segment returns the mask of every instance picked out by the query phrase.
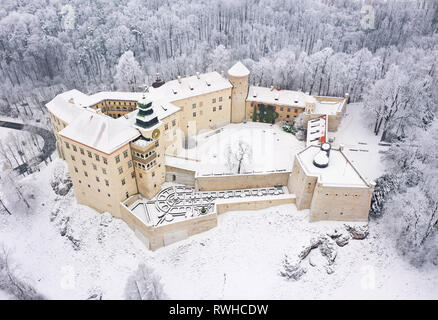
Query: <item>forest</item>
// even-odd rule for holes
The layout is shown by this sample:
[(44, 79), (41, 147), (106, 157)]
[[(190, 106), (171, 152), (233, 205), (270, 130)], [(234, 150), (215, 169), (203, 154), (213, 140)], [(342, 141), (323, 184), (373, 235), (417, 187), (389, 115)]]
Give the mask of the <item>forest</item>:
[(196, 0), (34, 0), (30, 2), (21, 0), (1, 0), (0, 9), (0, 116), (17, 117), (28, 109), (45, 114), (42, 106), (56, 94), (74, 88), (89, 93), (101, 90), (139, 90), (143, 84), (151, 84), (158, 72), (165, 81), (200, 72), (226, 70), (239, 59), (251, 70), (250, 83), (292, 90), (300, 89), (315, 95), (350, 96), (350, 102), (362, 102), (366, 111), (364, 118), (372, 119), (372, 129), (382, 142), (392, 144), (384, 157), (387, 174), (378, 179), (370, 217), (386, 223), (398, 249), (416, 266), (430, 261), (438, 265), (438, 215), (438, 152), (436, 145), (438, 134), (438, 72), (438, 2), (434, 0)]

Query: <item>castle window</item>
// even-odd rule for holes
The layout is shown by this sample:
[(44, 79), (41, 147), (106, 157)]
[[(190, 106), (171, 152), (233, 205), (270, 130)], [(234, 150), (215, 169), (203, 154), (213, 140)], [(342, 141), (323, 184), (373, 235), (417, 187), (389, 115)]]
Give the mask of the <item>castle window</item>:
[(85, 171), (84, 170), (84, 174), (87, 178), (88, 177), (88, 173)]
[(108, 173), (107, 172), (105, 168), (102, 168), (103, 175), (104, 174)]
[(295, 109), (295, 113), (299, 112), (298, 111), (298, 109)]
[(88, 187), (91, 188), (90, 184), (88, 184)]
[(66, 148), (69, 149), (70, 149), (69, 143), (67, 142), (65, 142)]
[(134, 178), (135, 178), (135, 173), (133, 170), (131, 173), (131, 177)]
[(120, 157), (118, 154), (115, 158), (116, 163), (119, 163), (120, 161)]
[(288, 108), (288, 112), (292, 111), (290, 110), (292, 109)]
[(94, 170), (97, 170), (97, 168), (96, 164), (93, 163), (92, 165)]
[(103, 160), (104, 164), (108, 164), (107, 159), (108, 158), (103, 157)]
[(91, 158), (92, 158), (92, 153), (89, 151), (87, 151), (88, 157)]
[(109, 181), (107, 180), (105, 180), (105, 185), (108, 186), (109, 186)]
[(176, 124), (176, 120), (173, 120), (172, 122), (172, 126), (175, 126)]
[(222, 105), (220, 105), (219, 108), (219, 110), (222, 110)]
[(216, 98), (213, 98), (212, 101), (212, 103), (216, 103)]
[(98, 176), (96, 176), (96, 181), (99, 182), (100, 182), (100, 180)]
[(168, 130), (168, 124), (166, 122), (165, 126), (165, 130)]
[(95, 159), (98, 161), (100, 161), (100, 158), (98, 154), (95, 154)]
[(77, 152), (77, 149), (75, 145), (72, 145), (74, 151)]
[(72, 155), (71, 154), (71, 158), (74, 162), (75, 161), (75, 157)]
[(152, 172), (152, 177), (156, 176), (155, 175), (155, 172)]
[(125, 183), (125, 179), (122, 179), (121, 181), (123, 186), (124, 184), (125, 186), (126, 181)]
[(131, 168), (132, 166), (132, 161), (130, 161), (132, 160), (128, 161), (128, 168)]
[(77, 167), (74, 167), (75, 172), (78, 173), (78, 171)]
[(216, 112), (216, 107), (213, 107), (213, 112)]
[(86, 161), (84, 160), (82, 160), (82, 163), (85, 167), (86, 165)]
[(84, 154), (84, 149), (82, 148), (80, 148), (80, 152), (83, 156)]
[(193, 112), (193, 117), (196, 117), (196, 112)]
[(108, 194), (108, 197), (110, 197), (110, 194)]
[(196, 108), (196, 103), (194, 103), (193, 105), (192, 103), (192, 108)]
[(127, 158), (128, 156), (128, 152), (126, 149), (123, 153), (124, 158)]
[(139, 173), (139, 177), (142, 178), (142, 176), (143, 178), (142, 173)]
[(222, 97), (219, 97), (219, 102), (222, 102)]
[(120, 167), (118, 169), (119, 174), (122, 174), (123, 173), (123, 169), (124, 168)]
[(284, 108), (282, 107), (281, 106), (280, 111), (283, 111)]

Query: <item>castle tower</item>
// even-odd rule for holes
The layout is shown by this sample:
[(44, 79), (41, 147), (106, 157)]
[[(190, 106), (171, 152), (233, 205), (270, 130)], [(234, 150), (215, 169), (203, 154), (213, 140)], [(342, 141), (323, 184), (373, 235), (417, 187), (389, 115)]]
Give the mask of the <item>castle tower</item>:
[(229, 80), (233, 86), (231, 98), (231, 123), (239, 123), (245, 120), (245, 109), (246, 99), (248, 94), (249, 80), (248, 82), (250, 71), (239, 61), (233, 66), (228, 70)]

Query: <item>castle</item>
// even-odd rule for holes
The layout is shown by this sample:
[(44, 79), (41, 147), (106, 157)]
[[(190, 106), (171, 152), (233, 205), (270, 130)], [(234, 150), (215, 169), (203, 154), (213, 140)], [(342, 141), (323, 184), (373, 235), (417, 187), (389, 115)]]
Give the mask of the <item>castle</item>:
[[(89, 206), (100, 212), (108, 212), (126, 222), (145, 243), (148, 248), (155, 249), (211, 228), (217, 224), (217, 214), (231, 210), (258, 209), (284, 203), (296, 203), (298, 209), (310, 209), (310, 220), (367, 220), (374, 184), (365, 181), (343, 152), (342, 147), (337, 150), (328, 148), (322, 130), (312, 130), (316, 122), (322, 122), (325, 130), (336, 131), (346, 109), (348, 95), (342, 98), (313, 96), (307, 93), (248, 85), (250, 72), (240, 61), (228, 70), (228, 79), (223, 72), (197, 73), (192, 76), (165, 82), (157, 75), (156, 81), (143, 92), (101, 92), (89, 96), (75, 89), (60, 94), (47, 104), (60, 158), (67, 161), (78, 203)], [(265, 175), (245, 175), (205, 178), (197, 177), (195, 171), (169, 164), (165, 159), (179, 153), (188, 137), (232, 123), (255, 121), (271, 123), (295, 120), (301, 113), (308, 132), (308, 147), (296, 155), (293, 170)], [(317, 157), (330, 156), (330, 165), (326, 168), (313, 166), (312, 161)], [(161, 189), (164, 181), (172, 181), (190, 185)], [(316, 131), (318, 135), (309, 141)]]

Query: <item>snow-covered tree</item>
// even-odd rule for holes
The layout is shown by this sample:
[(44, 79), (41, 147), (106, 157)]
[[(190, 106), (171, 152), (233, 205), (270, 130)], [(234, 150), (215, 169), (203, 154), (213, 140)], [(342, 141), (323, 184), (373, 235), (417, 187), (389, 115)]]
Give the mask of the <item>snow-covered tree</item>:
[(250, 169), (252, 158), (252, 149), (251, 145), (244, 141), (240, 139), (239, 140), (231, 143), (227, 145), (226, 150), (227, 167), (233, 173), (239, 174), (245, 171)]
[(116, 85), (119, 90), (132, 91), (138, 91), (139, 86), (144, 83), (144, 75), (139, 65), (134, 56), (133, 52), (129, 50), (124, 53), (120, 58), (116, 67), (116, 73), (114, 78)]
[(142, 263), (140, 263), (135, 273), (130, 276), (127, 281), (125, 292), (126, 299), (131, 300), (158, 300), (167, 298), (164, 292), (162, 284), (158, 275), (149, 267)]

